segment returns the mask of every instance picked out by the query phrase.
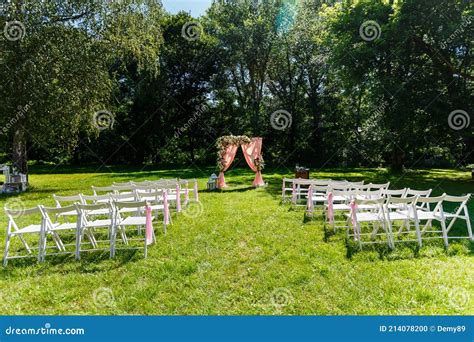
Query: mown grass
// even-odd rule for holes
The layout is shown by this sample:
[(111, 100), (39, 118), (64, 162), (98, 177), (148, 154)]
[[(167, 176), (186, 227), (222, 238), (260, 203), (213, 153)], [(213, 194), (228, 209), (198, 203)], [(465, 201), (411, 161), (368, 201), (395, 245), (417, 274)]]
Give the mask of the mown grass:
[[(426, 245), (418, 251), (400, 243), (394, 252), (374, 249), (349, 254), (346, 246), (344, 233), (339, 233), (326, 239), (321, 220), (304, 221), (303, 212), (280, 204), (281, 177), (292, 175), (288, 170), (267, 170), (263, 173), (269, 187), (256, 190), (249, 188), (254, 174), (246, 169), (234, 169), (227, 173), (228, 189), (222, 192), (200, 192), (203, 213), (200, 217), (175, 216), (166, 236), (156, 226), (157, 244), (150, 248), (148, 258), (144, 260), (142, 252), (120, 252), (115, 260), (108, 259), (108, 253), (93, 253), (77, 263), (72, 256), (47, 258), (46, 263), (38, 264), (33, 260), (12, 260), (7, 267), (0, 270), (0, 313), (5, 314), (152, 314), (158, 315), (219, 314), (253, 315), (274, 314), (474, 314), (474, 291), (473, 244), (467, 241), (453, 242), (447, 251), (440, 240)], [(154, 179), (165, 177), (199, 178), (201, 191), (212, 169), (138, 170), (131, 168), (114, 168), (96, 172), (88, 168), (37, 168), (30, 174), (31, 188), (27, 193), (14, 196), (1, 196), (0, 206), (18, 199), (27, 207), (39, 204), (53, 205), (51, 194), (90, 193), (90, 185), (107, 185), (115, 181)], [(451, 170), (416, 170), (403, 174), (394, 174), (382, 169), (335, 169), (312, 172), (312, 177), (342, 178), (378, 182), (391, 181), (393, 189), (407, 186), (418, 189), (433, 188), (435, 193), (463, 194), (474, 191), (474, 183), (467, 172)], [(6, 216), (0, 216), (1, 233), (0, 242), (3, 251)], [(473, 220), (474, 206), (472, 200), (468, 206)]]

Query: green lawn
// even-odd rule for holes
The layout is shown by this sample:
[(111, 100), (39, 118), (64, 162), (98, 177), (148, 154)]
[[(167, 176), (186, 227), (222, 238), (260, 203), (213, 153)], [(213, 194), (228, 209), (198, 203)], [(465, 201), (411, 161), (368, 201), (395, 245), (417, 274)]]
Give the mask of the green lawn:
[[(380, 248), (348, 254), (343, 231), (326, 240), (322, 221), (305, 221), (303, 211), (291, 209), (289, 205), (280, 205), (281, 177), (291, 176), (291, 172), (265, 170), (264, 179), (270, 183), (268, 187), (256, 190), (249, 188), (254, 174), (246, 169), (234, 169), (225, 175), (230, 188), (223, 192), (206, 193), (202, 191), (212, 169), (142, 171), (120, 168), (95, 172), (91, 169), (58, 169), (37, 167), (31, 171), (31, 191), (14, 197), (29, 207), (39, 204), (53, 205), (51, 194), (90, 193), (90, 185), (108, 185), (114, 181), (157, 179), (163, 177), (199, 178), (203, 211), (197, 218), (173, 214), (173, 223), (166, 236), (156, 226), (157, 244), (150, 248), (148, 258), (144, 260), (142, 252), (119, 252), (116, 259), (109, 260), (107, 253), (95, 253), (76, 263), (72, 256), (54, 257), (39, 265), (33, 260), (12, 260), (7, 267), (0, 270), (0, 313), (5, 314), (145, 314), (169, 315), (210, 314), (226, 315), (303, 314), (474, 314), (474, 270), (472, 266), (474, 245), (466, 240), (452, 243), (446, 252), (441, 240), (428, 244), (418, 251), (411, 246), (399, 244), (393, 253)], [(433, 188), (435, 195), (445, 192), (453, 195), (474, 192), (474, 182), (470, 180), (470, 173), (452, 170), (418, 170), (403, 174), (391, 174), (383, 169), (353, 169), (314, 171), (311, 176), (382, 182), (390, 179), (393, 188), (410, 187), (418, 189)], [(2, 213), (0, 245), (3, 253), (6, 218)], [(4, 196), (0, 200), (1, 207), (13, 198)], [(474, 217), (474, 200), (470, 201), (471, 222)]]

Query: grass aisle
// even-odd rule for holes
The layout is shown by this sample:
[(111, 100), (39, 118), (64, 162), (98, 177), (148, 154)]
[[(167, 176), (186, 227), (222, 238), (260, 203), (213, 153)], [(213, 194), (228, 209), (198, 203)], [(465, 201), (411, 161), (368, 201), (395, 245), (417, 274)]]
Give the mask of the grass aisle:
[[(149, 249), (149, 257), (145, 260), (141, 251), (122, 253), (114, 260), (109, 260), (107, 253), (86, 256), (81, 262), (75, 262), (72, 257), (49, 258), (46, 263), (38, 265), (32, 260), (12, 261), (7, 268), (0, 271), (0, 309), (2, 314), (286, 314), (474, 314), (474, 270), (472, 266), (473, 245), (467, 242), (452, 244), (446, 253), (440, 240), (423, 248), (416, 254), (411, 248), (398, 245), (396, 251), (388, 254), (375, 251), (357, 252), (349, 259), (343, 233), (338, 234), (325, 241), (323, 227), (320, 221), (303, 222), (303, 212), (280, 204), (281, 178), (286, 172), (266, 172), (263, 178), (271, 184), (265, 189), (248, 189), (254, 174), (243, 170), (233, 170), (227, 176), (230, 189), (220, 193), (200, 193), (201, 207), (191, 206), (187, 215), (175, 216), (166, 236), (162, 234), (161, 225), (156, 225), (157, 243)], [(52, 206), (51, 193), (65, 194), (88, 193), (91, 185), (107, 185), (115, 181), (155, 179), (180, 175), (184, 178), (199, 177), (200, 189), (204, 189), (207, 175), (213, 171), (171, 170), (136, 172), (132, 170), (117, 169), (112, 173), (94, 173), (89, 170), (62, 170), (36, 169), (31, 177), (33, 188), (27, 193), (14, 197), (2, 197), (0, 205), (19, 199), (27, 208), (40, 203)], [(388, 174), (383, 170), (336, 170), (317, 174), (324, 177), (361, 179), (377, 182), (389, 179), (399, 187), (410, 185), (416, 188), (433, 187), (435, 195), (445, 190), (454, 195), (474, 191), (474, 184), (468, 181), (468, 173), (453, 171), (422, 171), (404, 176)], [(3, 250), (6, 220), (2, 214), (0, 242)], [(471, 219), (474, 217), (474, 207), (470, 202)]]

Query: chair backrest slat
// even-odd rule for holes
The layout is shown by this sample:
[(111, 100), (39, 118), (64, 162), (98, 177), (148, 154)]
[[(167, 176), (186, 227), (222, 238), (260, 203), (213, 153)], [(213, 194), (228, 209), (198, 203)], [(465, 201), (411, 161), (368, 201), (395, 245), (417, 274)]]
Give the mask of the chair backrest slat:
[(413, 196), (428, 197), (431, 195), (432, 189), (424, 190), (416, 190), (409, 188), (408, 188), (405, 195), (408, 196)]
[(126, 208), (143, 208), (147, 205), (147, 201), (136, 201), (134, 202), (114, 202), (114, 204), (117, 208), (121, 209)]
[(403, 189), (394, 190), (384, 189), (382, 190), (382, 194), (386, 196), (392, 196), (390, 197), (396, 196), (405, 197), (407, 189), (405, 188)]
[(39, 206), (35, 207), (26, 209), (13, 209), (5, 207), (4, 208), (5, 213), (9, 216), (16, 217), (23, 216), (27, 216), (35, 214), (41, 213)]

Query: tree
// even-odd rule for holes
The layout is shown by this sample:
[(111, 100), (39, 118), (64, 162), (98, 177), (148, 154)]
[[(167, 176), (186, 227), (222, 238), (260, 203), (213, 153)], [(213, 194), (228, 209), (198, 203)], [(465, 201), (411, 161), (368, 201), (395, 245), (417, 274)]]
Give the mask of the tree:
[[(469, 44), (466, 32), (460, 32), (454, 48), (451, 40), (448, 49), (437, 51), (448, 38), (453, 27), (463, 22), (462, 18), (468, 14), (466, 1), (457, 1), (447, 4), (434, 5), (429, 1), (406, 0), (401, 2), (365, 1), (347, 1), (326, 13), (329, 31), (327, 44), (332, 46), (333, 70), (343, 82), (343, 90), (349, 100), (352, 96), (358, 100), (353, 103), (348, 102), (349, 110), (356, 113), (358, 125), (363, 133), (361, 145), (366, 145), (375, 132), (379, 138), (374, 145), (386, 147), (383, 153), (395, 169), (402, 169), (407, 160), (414, 162), (434, 154), (453, 160), (460, 140), (456, 132), (447, 130), (447, 116), (454, 108), (467, 106), (469, 77), (467, 72)], [(374, 117), (378, 122), (378, 131), (365, 129), (373, 126)]]
[(28, 104), (28, 111), (16, 117), (15, 123), (8, 134), (12, 139), (12, 158), (14, 166), (22, 173), (27, 173), (27, 153), (33, 143), (48, 151), (58, 151), (63, 160), (77, 145), (79, 133), (83, 131), (97, 134), (96, 112), (105, 108), (110, 108), (111, 93), (116, 84), (109, 70), (114, 65), (122, 65), (121, 61), (136, 60), (140, 68), (150, 68), (156, 71), (161, 36), (158, 23), (162, 10), (158, 2), (149, 0), (112, 2), (100, 2), (89, 0), (68, 2), (23, 0), (13, 0), (9, 9), (0, 18), (0, 25), (5, 28), (5, 38), (0, 41), (0, 51), (3, 57), (3, 63), (0, 74), (5, 81), (0, 89), (0, 111), (5, 121), (15, 116), (16, 108)]
[[(262, 125), (263, 111), (262, 105), (268, 90), (266, 84), (268, 77), (268, 70), (272, 51), (276, 38), (277, 31), (275, 23), (282, 1), (275, 1), (229, 0), (229, 1), (215, 1), (208, 12), (207, 28), (210, 34), (216, 37), (219, 42), (222, 53), (220, 63), (220, 73), (216, 82), (219, 88), (225, 88), (224, 95), (229, 95), (228, 91), (233, 93), (237, 102), (238, 116), (232, 127), (240, 127), (241, 133), (258, 134)], [(218, 96), (222, 93), (218, 92)]]

